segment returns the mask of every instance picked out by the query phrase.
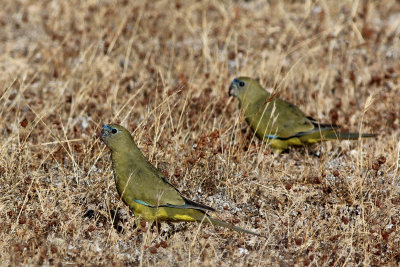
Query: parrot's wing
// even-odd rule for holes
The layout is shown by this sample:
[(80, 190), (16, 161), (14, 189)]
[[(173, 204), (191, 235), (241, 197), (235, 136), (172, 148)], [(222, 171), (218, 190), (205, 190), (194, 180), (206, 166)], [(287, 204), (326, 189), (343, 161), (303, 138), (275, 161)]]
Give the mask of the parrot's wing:
[(155, 208), (160, 207), (180, 208), (185, 209), (196, 209), (206, 211), (214, 211), (214, 209), (205, 205), (197, 203), (186, 198), (165, 178), (161, 172), (148, 162), (149, 164), (147, 169), (137, 173), (137, 175), (143, 177), (138, 177), (137, 181), (141, 181), (147, 184), (146, 188), (146, 192), (136, 192), (135, 197), (133, 201), (146, 206)]
[(294, 137), (298, 137), (312, 133), (316, 131), (320, 131), (336, 129), (338, 127), (334, 125), (327, 125), (318, 124), (318, 122), (310, 117), (306, 116), (298, 107), (281, 99), (276, 98), (270, 103), (263, 104), (267, 106), (266, 111), (263, 117), (263, 121), (268, 121), (268, 126), (266, 129), (265, 137), (272, 139), (288, 139)]

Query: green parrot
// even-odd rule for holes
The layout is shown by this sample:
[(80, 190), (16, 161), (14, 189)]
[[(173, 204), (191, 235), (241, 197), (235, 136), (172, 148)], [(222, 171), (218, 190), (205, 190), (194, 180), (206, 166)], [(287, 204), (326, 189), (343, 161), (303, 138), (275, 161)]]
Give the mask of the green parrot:
[(228, 228), (236, 231), (261, 236), (258, 234), (216, 219), (209, 216), (207, 212), (216, 210), (208, 206), (191, 201), (185, 197), (170, 183), (166, 179), (163, 174), (148, 161), (141, 152), (135, 143), (130, 133), (123, 126), (113, 124), (103, 126), (100, 136), (101, 139), (111, 151), (113, 171), (117, 190), (123, 201), (128, 205), (135, 215), (137, 219), (137, 226), (140, 219), (152, 222), (155, 221), (203, 221), (211, 224)]
[(240, 77), (233, 80), (229, 88), (229, 95), (234, 96), (239, 99), (240, 108), (244, 113), (245, 119), (255, 133), (257, 137), (267, 142), (277, 155), (291, 146), (297, 146), (317, 143), (323, 140), (346, 139), (354, 140), (360, 138), (376, 137), (376, 134), (365, 134), (342, 132), (338, 132), (339, 127), (335, 125), (325, 124), (320, 124), (312, 118), (304, 114), (299, 108), (292, 104), (275, 97), (262, 88), (262, 86), (254, 79), (247, 77)]

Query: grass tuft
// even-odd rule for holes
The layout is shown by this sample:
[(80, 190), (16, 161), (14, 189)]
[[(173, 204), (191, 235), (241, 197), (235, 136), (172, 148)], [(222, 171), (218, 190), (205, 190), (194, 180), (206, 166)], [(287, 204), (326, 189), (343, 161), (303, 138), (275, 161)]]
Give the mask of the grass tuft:
[[(400, 5), (396, 0), (373, 1), (223, 1), (47, 1), (27, 0), (23, 1), (3, 1), (0, 11), (0, 156), (0, 262), (4, 265), (178, 265), (232, 266), (311, 265), (398, 265), (400, 261), (400, 175), (399, 171), (400, 139), (400, 63), (399, 45)], [(108, 123), (120, 123), (129, 129), (145, 155), (189, 198), (217, 208), (216, 217), (266, 235), (267, 240), (197, 223), (163, 223), (158, 226), (142, 225), (142, 231), (134, 228), (134, 217), (117, 195), (112, 175), (109, 152), (97, 137), (102, 125)], [(264, 143), (256, 139), (240, 115), (237, 101), (228, 97), (228, 86), (235, 76), (250, 76), (259, 79), (264, 86), (322, 122), (342, 125), (344, 130), (379, 133), (378, 138), (349, 142), (328, 142), (305, 148), (296, 148), (275, 158)]]

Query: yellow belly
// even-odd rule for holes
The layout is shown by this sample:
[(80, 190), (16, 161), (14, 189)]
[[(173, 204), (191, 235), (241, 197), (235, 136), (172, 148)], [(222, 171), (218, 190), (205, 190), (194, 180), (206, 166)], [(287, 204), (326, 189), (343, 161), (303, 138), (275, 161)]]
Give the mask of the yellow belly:
[(134, 202), (128, 204), (135, 215), (137, 217), (147, 221), (194, 221), (201, 219), (205, 214), (197, 210), (191, 209), (165, 208), (167, 207), (154, 208), (148, 207), (144, 205)]
[(321, 138), (314, 138), (311, 136), (304, 136), (300, 138), (296, 137), (285, 140), (273, 139), (265, 139), (270, 146), (274, 151), (275, 153), (279, 154), (284, 150), (288, 149), (291, 146), (298, 146), (312, 144), (316, 143), (321, 141)]
[(270, 139), (266, 142), (274, 149), (282, 149), (282, 150), (286, 149), (290, 146), (299, 146), (303, 144), (301, 140), (298, 138), (293, 138), (285, 140), (274, 139)]

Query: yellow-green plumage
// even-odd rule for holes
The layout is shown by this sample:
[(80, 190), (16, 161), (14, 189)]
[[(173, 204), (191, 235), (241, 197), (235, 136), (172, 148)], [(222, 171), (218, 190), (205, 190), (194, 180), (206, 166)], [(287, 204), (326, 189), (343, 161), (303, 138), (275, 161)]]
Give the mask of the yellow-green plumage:
[(171, 184), (166, 180), (162, 173), (158, 170), (146, 159), (137, 146), (129, 132), (123, 126), (112, 124), (104, 126), (101, 132), (101, 140), (111, 149), (114, 176), (117, 190), (123, 200), (130, 208), (134, 212), (135, 216), (138, 220), (142, 219), (148, 221), (202, 221), (210, 223), (237, 231), (257, 235), (256, 233), (241, 228), (213, 218), (207, 215), (205, 211), (214, 211), (213, 208), (192, 201), (186, 198)]
[(266, 141), (277, 155), (290, 146), (297, 146), (317, 143), (323, 140), (344, 139), (353, 139), (373, 137), (377, 135), (373, 134), (365, 134), (337, 132), (339, 126), (324, 124), (320, 124), (315, 120), (307, 116), (297, 107), (292, 104), (273, 96), (265, 90), (262, 87), (257, 81), (248, 77), (240, 77), (233, 80), (229, 88), (229, 95), (232, 95), (239, 99), (241, 109), (244, 113), (245, 120), (258, 137)]

